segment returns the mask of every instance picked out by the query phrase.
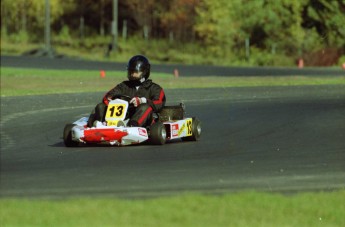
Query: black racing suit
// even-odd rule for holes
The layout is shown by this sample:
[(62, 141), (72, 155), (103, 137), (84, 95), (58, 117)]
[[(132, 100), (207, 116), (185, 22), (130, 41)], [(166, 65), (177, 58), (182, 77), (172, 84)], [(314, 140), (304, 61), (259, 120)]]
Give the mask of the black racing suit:
[(147, 80), (142, 83), (140, 83), (133, 81), (124, 81), (116, 86), (105, 94), (101, 103), (98, 104), (93, 112), (90, 116), (88, 123), (88, 127), (92, 127), (94, 121), (96, 120), (104, 122), (105, 120), (105, 115), (109, 101), (109, 97), (111, 99), (118, 95), (125, 95), (131, 97), (131, 98), (136, 97), (145, 97), (147, 102), (139, 105), (138, 107), (131, 111), (129, 111), (130, 115), (129, 126), (146, 126), (152, 124), (152, 115), (154, 112), (158, 112), (164, 107), (166, 100), (165, 94), (163, 89), (157, 84), (152, 82), (152, 80)]

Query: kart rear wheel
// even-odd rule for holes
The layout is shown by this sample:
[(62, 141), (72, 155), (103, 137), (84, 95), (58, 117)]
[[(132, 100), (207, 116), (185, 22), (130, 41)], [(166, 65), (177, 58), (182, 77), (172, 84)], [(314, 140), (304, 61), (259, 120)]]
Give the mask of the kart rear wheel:
[(161, 145), (165, 144), (166, 140), (166, 136), (167, 136), (166, 130), (164, 124), (161, 122), (157, 122), (152, 125), (151, 124), (150, 131), (150, 139), (152, 143), (153, 144), (157, 145)]
[(198, 141), (200, 139), (201, 133), (201, 123), (199, 119), (195, 117), (193, 117), (192, 120), (192, 135), (187, 137), (182, 137), (181, 139), (184, 141)]
[(77, 147), (79, 144), (79, 142), (75, 141), (72, 140), (72, 134), (71, 129), (76, 125), (72, 124), (66, 124), (64, 130), (63, 137), (64, 143), (66, 147)]

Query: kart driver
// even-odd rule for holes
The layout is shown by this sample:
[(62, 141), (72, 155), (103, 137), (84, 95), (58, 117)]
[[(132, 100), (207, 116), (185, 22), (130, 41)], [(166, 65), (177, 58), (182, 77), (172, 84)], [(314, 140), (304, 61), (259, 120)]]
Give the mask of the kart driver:
[(144, 127), (152, 123), (152, 116), (154, 112), (159, 112), (164, 107), (166, 99), (163, 89), (157, 84), (152, 82), (152, 80), (148, 79), (150, 75), (150, 64), (148, 59), (142, 55), (134, 55), (129, 61), (127, 67), (127, 74), (128, 80), (124, 81), (117, 85), (105, 94), (101, 103), (96, 106), (88, 121), (88, 127), (94, 126), (99, 122), (105, 122), (105, 115), (109, 101), (120, 95), (125, 95), (131, 97), (130, 104), (133, 104), (135, 108), (129, 108), (129, 115), (130, 119), (127, 125), (137, 127)]

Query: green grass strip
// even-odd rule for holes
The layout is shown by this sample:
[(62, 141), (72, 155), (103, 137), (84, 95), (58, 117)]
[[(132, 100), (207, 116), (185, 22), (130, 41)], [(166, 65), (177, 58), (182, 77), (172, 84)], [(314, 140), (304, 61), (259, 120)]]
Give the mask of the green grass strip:
[[(76, 70), (54, 70), (32, 69), (15, 68), (1, 67), (1, 96), (18, 96), (29, 95), (50, 94), (71, 93), (94, 92), (103, 92), (107, 91), (117, 84), (126, 79), (126, 72), (112, 71), (105, 72), (105, 77), (101, 77), (99, 71)], [(151, 77), (155, 82), (161, 85), (164, 89), (189, 88), (203, 88), (226, 87), (242, 87), (265, 86), (286, 86), (309, 85), (345, 85), (345, 76), (329, 76), (319, 77), (293, 76), (287, 76), (247, 77), (222, 77), (218, 76), (216, 77), (211, 75), (207, 77), (182, 77), (176, 78), (171, 74), (158, 73), (152, 72)]]
[(287, 196), (271, 193), (246, 192), (215, 196), (194, 194), (141, 200), (128, 200), (109, 198), (86, 198), (61, 200), (48, 200), (34, 199), (30, 200), (20, 199), (1, 199), (0, 212), (1, 226), (130, 226), (257, 226), (345, 226), (345, 190), (333, 192), (303, 193)]

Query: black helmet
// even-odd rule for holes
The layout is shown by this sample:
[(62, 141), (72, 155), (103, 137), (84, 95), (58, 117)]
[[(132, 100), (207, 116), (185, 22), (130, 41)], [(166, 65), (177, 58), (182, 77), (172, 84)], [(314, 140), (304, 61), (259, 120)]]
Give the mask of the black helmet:
[[(150, 65), (149, 61), (145, 56), (141, 55), (134, 55), (129, 61), (127, 66), (128, 78), (129, 80), (133, 81), (140, 80), (140, 82), (143, 82), (149, 78), (150, 74)], [(132, 75), (133, 72), (142, 72), (141, 78), (133, 78)]]

